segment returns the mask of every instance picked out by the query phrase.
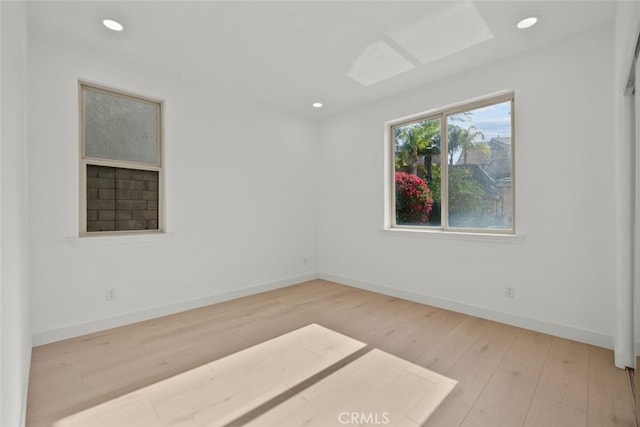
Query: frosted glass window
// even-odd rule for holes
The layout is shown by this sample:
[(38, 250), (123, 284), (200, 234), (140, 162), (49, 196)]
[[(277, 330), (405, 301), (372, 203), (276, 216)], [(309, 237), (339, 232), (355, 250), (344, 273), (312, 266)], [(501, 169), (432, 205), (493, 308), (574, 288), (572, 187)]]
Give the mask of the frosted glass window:
[(152, 164), (159, 164), (158, 153), (158, 136), (159, 104), (117, 95), (91, 90), (85, 87), (84, 94), (84, 134), (85, 156), (89, 157)]

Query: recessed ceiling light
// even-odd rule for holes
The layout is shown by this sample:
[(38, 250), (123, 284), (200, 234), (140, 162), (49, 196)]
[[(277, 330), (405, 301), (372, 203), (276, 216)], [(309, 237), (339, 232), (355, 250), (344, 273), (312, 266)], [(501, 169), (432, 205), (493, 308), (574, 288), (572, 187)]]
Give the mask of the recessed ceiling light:
[(312, 107), (316, 108), (320, 108), (324, 106), (323, 105), (321, 102), (314, 102), (312, 105)]
[(524, 29), (529, 28), (533, 26), (538, 22), (539, 18), (536, 16), (532, 16), (525, 18), (518, 22), (517, 27), (517, 28), (522, 29)]
[(123, 29), (123, 25), (118, 22), (114, 20), (110, 19), (104, 19), (102, 22), (104, 26), (113, 31), (122, 31)]

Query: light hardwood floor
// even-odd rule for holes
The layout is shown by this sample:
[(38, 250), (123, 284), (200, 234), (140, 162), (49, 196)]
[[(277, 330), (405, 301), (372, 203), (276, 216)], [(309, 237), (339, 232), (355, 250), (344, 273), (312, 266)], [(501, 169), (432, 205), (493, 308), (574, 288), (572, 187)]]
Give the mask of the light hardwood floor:
[[(593, 426), (636, 426), (626, 371), (614, 368), (612, 351), (494, 322), (320, 280), (302, 284), (39, 347), (33, 349), (27, 416), (27, 426), (63, 427), (68, 417), (169, 378), (176, 382), (181, 374), (312, 323), (318, 324), (458, 381), (456, 387), (426, 422), (425, 426)], [(150, 404), (149, 413), (132, 413), (131, 425), (146, 426), (145, 417), (157, 410)], [(92, 427), (90, 418), (85, 425)]]

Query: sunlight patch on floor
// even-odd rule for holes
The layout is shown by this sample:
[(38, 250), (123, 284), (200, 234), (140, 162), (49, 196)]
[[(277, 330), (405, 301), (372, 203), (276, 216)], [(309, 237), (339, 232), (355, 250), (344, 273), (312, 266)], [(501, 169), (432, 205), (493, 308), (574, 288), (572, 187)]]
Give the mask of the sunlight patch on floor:
[(363, 343), (315, 324), (307, 326), (199, 367), (135, 391), (67, 417), (55, 423), (55, 427), (102, 426), (174, 426), (275, 425), (279, 426), (365, 424), (410, 425), (423, 423), (455, 386), (455, 381), (376, 349), (370, 349)]

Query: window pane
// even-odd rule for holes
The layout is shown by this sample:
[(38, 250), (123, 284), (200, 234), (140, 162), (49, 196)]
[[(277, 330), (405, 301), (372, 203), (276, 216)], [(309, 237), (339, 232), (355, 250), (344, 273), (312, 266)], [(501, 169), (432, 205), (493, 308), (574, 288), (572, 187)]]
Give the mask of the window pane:
[(121, 168), (91, 165), (87, 165), (87, 212), (87, 232), (104, 231), (147, 230), (158, 230), (159, 171), (155, 171)]
[(505, 102), (448, 116), (447, 120), (448, 162), (448, 210), (450, 227), (512, 229), (513, 215), (512, 189), (511, 101)]
[(159, 105), (94, 91), (85, 87), (84, 92), (84, 133), (85, 155), (89, 157), (153, 164), (158, 164), (158, 145), (157, 122)]
[(402, 225), (440, 226), (441, 218), (440, 178), (441, 174), (440, 134), (441, 120), (437, 118), (412, 123), (392, 128), (395, 146), (395, 177), (396, 225)]

